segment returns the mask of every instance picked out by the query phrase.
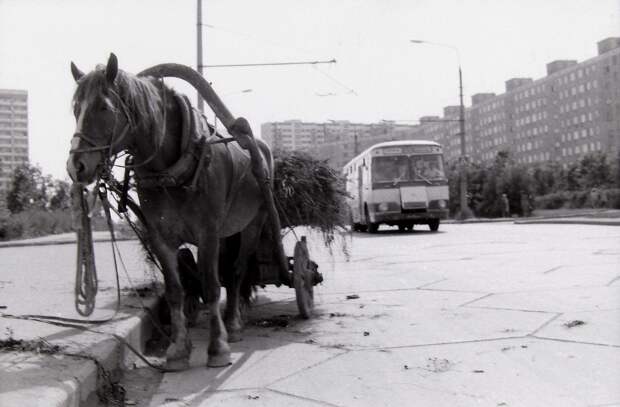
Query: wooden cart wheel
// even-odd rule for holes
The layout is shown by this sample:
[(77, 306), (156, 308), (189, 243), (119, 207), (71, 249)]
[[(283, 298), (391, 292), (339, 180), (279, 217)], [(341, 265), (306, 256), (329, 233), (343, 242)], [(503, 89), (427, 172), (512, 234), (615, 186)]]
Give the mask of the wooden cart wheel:
[(313, 295), (313, 271), (311, 262), (309, 257), (305, 235), (302, 237), (301, 241), (297, 242), (294, 249), (293, 268), (293, 283), (296, 293), (296, 298), (299, 311), (301, 316), (306, 319), (310, 318), (314, 306)]

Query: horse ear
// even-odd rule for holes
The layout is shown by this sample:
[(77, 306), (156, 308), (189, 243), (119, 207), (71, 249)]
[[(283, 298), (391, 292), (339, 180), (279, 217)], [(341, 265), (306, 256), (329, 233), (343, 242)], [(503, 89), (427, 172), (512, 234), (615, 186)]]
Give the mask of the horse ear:
[(111, 53), (109, 58), (107, 64), (105, 72), (107, 81), (111, 84), (113, 84), (118, 72), (118, 61), (116, 55), (113, 53)]
[(84, 74), (72, 61), (71, 64), (71, 72), (74, 79), (77, 83), (84, 75)]

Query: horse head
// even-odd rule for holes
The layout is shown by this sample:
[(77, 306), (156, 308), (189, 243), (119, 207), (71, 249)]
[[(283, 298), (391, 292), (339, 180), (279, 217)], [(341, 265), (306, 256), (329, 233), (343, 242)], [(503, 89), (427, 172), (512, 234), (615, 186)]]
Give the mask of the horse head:
[(108, 162), (111, 156), (128, 148), (130, 141), (128, 136), (133, 128), (133, 121), (126, 104), (121, 97), (119, 89), (121, 76), (126, 74), (118, 70), (118, 62), (115, 54), (111, 53), (106, 66), (99, 65), (91, 72), (85, 75), (72, 61), (71, 70), (73, 77), (78, 84), (73, 99), (73, 109), (76, 120), (76, 128), (71, 143), (70, 155), (67, 164), (67, 171), (74, 182), (87, 183), (93, 182)]

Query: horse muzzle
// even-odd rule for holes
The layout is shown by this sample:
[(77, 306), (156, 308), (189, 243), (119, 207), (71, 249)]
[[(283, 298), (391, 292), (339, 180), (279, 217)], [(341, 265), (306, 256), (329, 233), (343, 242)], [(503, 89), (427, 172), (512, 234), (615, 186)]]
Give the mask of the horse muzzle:
[(72, 181), (76, 183), (89, 184), (93, 182), (97, 176), (97, 172), (101, 158), (101, 153), (71, 153), (66, 164), (67, 171)]

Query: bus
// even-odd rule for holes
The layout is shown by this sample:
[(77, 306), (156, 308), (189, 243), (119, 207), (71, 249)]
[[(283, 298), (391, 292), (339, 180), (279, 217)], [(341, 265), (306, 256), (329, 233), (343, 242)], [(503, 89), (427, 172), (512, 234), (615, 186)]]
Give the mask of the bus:
[(346, 189), (349, 195), (348, 204), (350, 211), (350, 222), (353, 230), (375, 233), (381, 224), (396, 226), (402, 231), (412, 230), (415, 224), (428, 225), (431, 231), (438, 231), (440, 220), (448, 218), (448, 206), (449, 192), (448, 181), (445, 175), (443, 154), (441, 145), (433, 141), (406, 140), (383, 142), (372, 146), (354, 158), (344, 166), (343, 171), (346, 181)]

